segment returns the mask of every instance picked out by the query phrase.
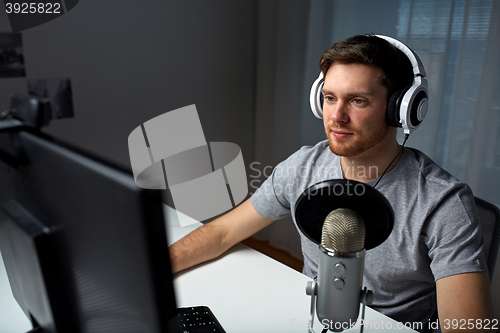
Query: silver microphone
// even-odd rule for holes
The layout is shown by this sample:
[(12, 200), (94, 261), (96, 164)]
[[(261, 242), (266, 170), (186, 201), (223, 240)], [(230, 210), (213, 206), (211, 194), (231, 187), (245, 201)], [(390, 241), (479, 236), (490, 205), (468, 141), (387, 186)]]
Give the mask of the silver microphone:
[(317, 292), (317, 315), (322, 324), (332, 331), (339, 332), (349, 328), (356, 323), (359, 311), (363, 274), (365, 251), (365, 226), (363, 221), (357, 213), (349, 209), (339, 208), (330, 213), (326, 218), (322, 228), (321, 243), (319, 247), (319, 254)]

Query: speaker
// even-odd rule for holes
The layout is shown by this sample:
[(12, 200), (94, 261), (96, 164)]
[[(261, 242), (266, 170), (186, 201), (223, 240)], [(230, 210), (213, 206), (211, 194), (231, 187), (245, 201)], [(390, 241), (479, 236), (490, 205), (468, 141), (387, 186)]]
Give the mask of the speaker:
[[(404, 44), (393, 38), (381, 35), (376, 35), (376, 37), (381, 38), (387, 41), (392, 45), (403, 52), (407, 56), (411, 63), (413, 68), (414, 79), (413, 84), (393, 93), (388, 100), (386, 112), (386, 118), (387, 122), (390, 126), (403, 128), (405, 134), (410, 134), (417, 129), (427, 113), (428, 107), (428, 98), (427, 87), (428, 87), (425, 70), (423, 65), (417, 54)], [(310, 103), (313, 114), (319, 118), (323, 118), (322, 101), (322, 96), (321, 92), (324, 82), (323, 74), (321, 71), (319, 76), (312, 85), (310, 95)]]

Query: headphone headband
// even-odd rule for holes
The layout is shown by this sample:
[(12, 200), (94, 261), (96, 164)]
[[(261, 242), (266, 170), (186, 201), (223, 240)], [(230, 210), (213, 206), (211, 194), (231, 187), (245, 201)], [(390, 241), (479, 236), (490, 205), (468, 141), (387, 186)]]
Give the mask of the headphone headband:
[(374, 35), (387, 41), (405, 54), (412, 64), (414, 76), (426, 76), (426, 73), (423, 64), (418, 56), (411, 49), (401, 42), (391, 37), (386, 36), (382, 35)]

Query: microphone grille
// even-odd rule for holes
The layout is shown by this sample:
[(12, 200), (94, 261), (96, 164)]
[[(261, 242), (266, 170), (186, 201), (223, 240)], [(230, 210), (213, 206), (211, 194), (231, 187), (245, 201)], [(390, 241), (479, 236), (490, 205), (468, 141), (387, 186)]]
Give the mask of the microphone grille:
[(365, 241), (365, 227), (362, 219), (355, 211), (345, 208), (340, 208), (329, 213), (325, 220), (322, 230), (322, 236), (321, 245), (325, 248), (331, 251), (336, 252), (348, 253), (361, 251), (364, 247)]

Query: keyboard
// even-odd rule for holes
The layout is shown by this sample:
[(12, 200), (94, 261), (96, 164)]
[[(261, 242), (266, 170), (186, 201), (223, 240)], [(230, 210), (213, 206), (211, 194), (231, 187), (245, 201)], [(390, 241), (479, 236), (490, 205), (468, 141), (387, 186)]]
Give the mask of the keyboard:
[(178, 308), (178, 316), (181, 327), (181, 333), (206, 333), (210, 332), (219, 333), (225, 333), (225, 331), (220, 324), (210, 309), (206, 306), (197, 306), (191, 307)]

